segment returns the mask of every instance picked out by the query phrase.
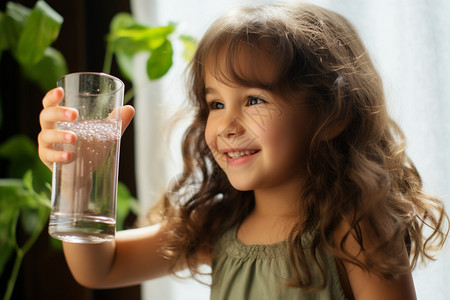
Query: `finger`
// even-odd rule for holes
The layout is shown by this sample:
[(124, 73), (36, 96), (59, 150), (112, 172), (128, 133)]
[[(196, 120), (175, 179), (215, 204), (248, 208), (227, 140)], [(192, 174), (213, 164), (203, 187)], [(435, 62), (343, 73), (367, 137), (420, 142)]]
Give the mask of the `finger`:
[(55, 123), (58, 121), (62, 121), (71, 122), (77, 119), (78, 115), (78, 111), (72, 108), (64, 107), (49, 106), (41, 111), (40, 116), (40, 123), (43, 130), (47, 129), (51, 129), (55, 128)]
[(39, 157), (44, 164), (51, 170), (54, 162), (67, 162), (71, 160), (73, 155), (71, 152), (55, 150), (53, 146), (57, 143), (61, 143), (70, 144), (76, 141), (76, 134), (72, 132), (68, 131), (54, 130), (44, 130), (39, 133), (38, 138), (38, 145), (39, 143), (38, 151)]
[(39, 145), (41, 145), (45, 147), (49, 147), (54, 144), (59, 143), (71, 144), (75, 142), (76, 140), (76, 133), (70, 131), (66, 131), (51, 129), (49, 130), (44, 130), (39, 133), (38, 137), (38, 141)]
[(135, 109), (131, 106), (129, 105), (127, 105), (123, 107), (122, 112), (122, 135), (130, 123), (133, 118), (135, 113)]
[(42, 103), (44, 108), (55, 106), (63, 99), (64, 95), (64, 91), (61, 87), (57, 87), (47, 92), (43, 99)]
[(130, 123), (135, 113), (135, 111), (133, 107), (129, 105), (127, 105), (123, 107), (117, 107), (109, 114), (108, 119), (116, 120), (115, 119), (120, 115), (122, 123), (122, 135), (123, 133)]
[(71, 160), (73, 154), (69, 152), (65, 151), (60, 151), (49, 148), (39, 148), (39, 157), (44, 164), (50, 169), (52, 169), (52, 166), (54, 162), (67, 162)]

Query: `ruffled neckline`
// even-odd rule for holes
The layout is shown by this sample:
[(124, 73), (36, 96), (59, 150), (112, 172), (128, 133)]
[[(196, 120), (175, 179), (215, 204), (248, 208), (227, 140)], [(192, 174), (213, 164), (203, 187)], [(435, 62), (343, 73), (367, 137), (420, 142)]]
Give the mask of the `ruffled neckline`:
[(235, 226), (224, 234), (222, 241), (223, 246), (225, 250), (228, 255), (235, 258), (262, 259), (267, 259), (279, 257), (281, 255), (286, 255), (288, 248), (288, 241), (282, 241), (270, 244), (261, 244), (247, 245), (238, 240), (237, 236), (238, 226)]

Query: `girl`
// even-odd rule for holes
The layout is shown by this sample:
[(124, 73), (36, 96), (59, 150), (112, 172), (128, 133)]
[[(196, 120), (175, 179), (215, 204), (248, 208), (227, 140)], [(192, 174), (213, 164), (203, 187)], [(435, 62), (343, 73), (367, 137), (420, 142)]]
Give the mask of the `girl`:
[[(421, 258), (432, 258), (431, 249), (442, 246), (446, 237), (447, 216), (440, 201), (423, 193), (420, 176), (406, 154), (403, 133), (387, 114), (381, 80), (353, 26), (343, 17), (331, 11), (309, 4), (289, 3), (239, 9), (217, 20), (202, 38), (190, 67), (191, 97), (195, 118), (183, 137), (184, 168), (181, 177), (163, 196), (159, 222), (148, 227), (118, 232), (115, 241), (92, 245), (63, 243), (66, 259), (75, 278), (86, 287), (101, 288), (129, 285), (187, 268), (195, 275), (200, 273), (199, 266), (206, 263), (212, 266), (211, 299), (415, 299), (411, 270)], [(75, 121), (78, 112), (57, 106), (63, 91), (55, 88), (44, 97), (39, 140), (40, 159), (48, 165), (69, 160), (71, 153), (54, 151), (51, 144), (61, 142), (70, 143), (77, 139), (73, 133), (55, 130), (55, 121)], [(128, 106), (123, 109), (124, 129), (132, 119), (135, 110)], [(425, 224), (430, 229), (427, 236), (422, 231)]]

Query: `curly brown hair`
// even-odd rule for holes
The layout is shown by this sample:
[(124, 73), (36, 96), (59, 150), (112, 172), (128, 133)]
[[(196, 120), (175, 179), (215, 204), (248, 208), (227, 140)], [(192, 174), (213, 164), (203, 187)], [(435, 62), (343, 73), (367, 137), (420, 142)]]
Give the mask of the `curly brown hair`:
[[(305, 257), (306, 251), (319, 257), (326, 250), (340, 260), (349, 261), (373, 273), (387, 277), (407, 271), (397, 263), (398, 240), (404, 240), (410, 255), (411, 268), (415, 266), (420, 258), (432, 258), (433, 250), (442, 247), (448, 232), (448, 219), (441, 201), (424, 193), (420, 176), (405, 151), (405, 137), (400, 129), (387, 113), (382, 81), (354, 27), (342, 15), (310, 4), (291, 3), (266, 5), (240, 9), (218, 19), (209, 29), (200, 42), (190, 66), (190, 100), (195, 113), (193, 122), (184, 134), (182, 149), (184, 164), (183, 173), (164, 196), (161, 213), (167, 224), (167, 237), (164, 253), (173, 261), (174, 271), (179, 265), (188, 266), (193, 275), (197, 274), (200, 261), (199, 253), (210, 253), (218, 237), (227, 230), (243, 221), (255, 206), (253, 192), (235, 190), (216, 162), (204, 138), (205, 128), (209, 110), (205, 100), (205, 64), (213, 64), (218, 78), (245, 86), (260, 87), (282, 96), (293, 108), (299, 100), (312, 107), (315, 114), (316, 131), (312, 139), (307, 160), (308, 179), (300, 197), (299, 212), (307, 217), (303, 220), (299, 219), (289, 238), (290, 259), (296, 275), (291, 284), (300, 287), (311, 287), (311, 273)], [(276, 66), (276, 79), (268, 84), (255, 73), (243, 72), (238, 63), (243, 47), (271, 58)], [(365, 261), (361, 260), (346, 251), (343, 245), (350, 235), (354, 237), (365, 252)], [(361, 223), (369, 224), (378, 241), (376, 249), (365, 249)], [(344, 219), (350, 227), (341, 239), (336, 240), (335, 229)], [(301, 237), (306, 233), (312, 233), (313, 239), (308, 249), (302, 248)], [(217, 53), (225, 53), (226, 64), (221, 71)], [(252, 55), (245, 58), (255, 64), (260, 56)], [(324, 285), (327, 279), (322, 271)]]

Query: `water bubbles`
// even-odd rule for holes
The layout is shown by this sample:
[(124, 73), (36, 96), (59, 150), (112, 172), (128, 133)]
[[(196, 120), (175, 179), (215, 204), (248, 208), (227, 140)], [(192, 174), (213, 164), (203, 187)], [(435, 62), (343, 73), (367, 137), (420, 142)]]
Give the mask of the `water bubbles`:
[(62, 147), (65, 151), (76, 153), (76, 158), (72, 163), (77, 164), (76, 168), (82, 169), (86, 172), (91, 172), (99, 168), (111, 157), (113, 157), (118, 150), (117, 146), (119, 142), (121, 134), (121, 129), (120, 122), (108, 119), (97, 119), (95, 120), (81, 120), (74, 122), (66, 122), (58, 123), (58, 129), (72, 131), (77, 135), (76, 141), (72, 144), (63, 144)]
[(64, 130), (72, 131), (77, 134), (77, 139), (79, 139), (90, 142), (102, 142), (111, 141), (119, 139), (121, 134), (120, 129), (120, 122), (114, 120), (104, 119), (102, 120), (85, 120), (74, 122), (61, 122), (58, 124), (59, 129)]

